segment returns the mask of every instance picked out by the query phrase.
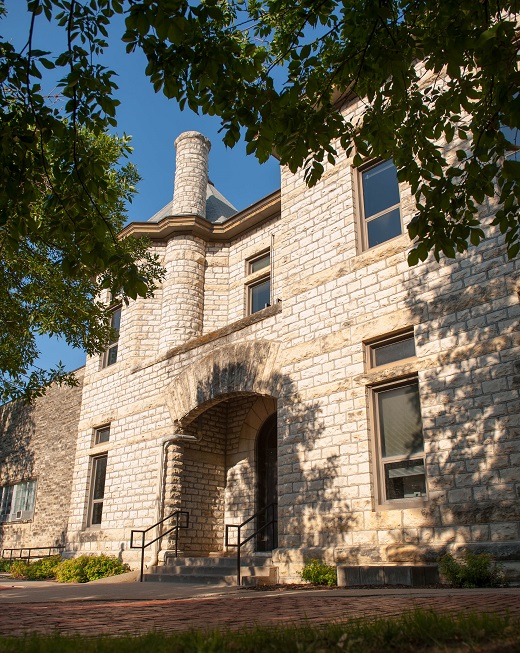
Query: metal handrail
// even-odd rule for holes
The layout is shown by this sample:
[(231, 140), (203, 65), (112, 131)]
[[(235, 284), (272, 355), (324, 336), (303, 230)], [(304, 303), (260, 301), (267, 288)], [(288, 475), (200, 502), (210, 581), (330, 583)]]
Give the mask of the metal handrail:
[[(3, 548), (1, 554), (1, 558), (11, 560), (14, 558), (13, 553), (18, 552), (17, 559), (24, 559), (29, 560), (35, 558), (51, 557), (53, 555), (58, 555), (65, 549), (64, 545), (56, 545), (54, 546), (31, 547), (15, 548)], [(33, 551), (48, 551), (48, 553), (31, 555)], [(28, 555), (24, 555), (24, 552), (28, 552)], [(55, 553), (51, 552), (55, 550)]]
[[(143, 531), (135, 529), (131, 531), (130, 548), (135, 549), (141, 549), (140, 582), (143, 582), (144, 568), (144, 554), (145, 548), (158, 541), (175, 530), (175, 557), (178, 557), (178, 548), (179, 530), (189, 528), (189, 511), (177, 510), (172, 513)], [(174, 517), (176, 518), (176, 522), (174, 526), (168, 530), (162, 533), (158, 537), (145, 544), (145, 537), (148, 532)], [(134, 533), (141, 533), (141, 544), (134, 545)], [(179, 523), (180, 517), (185, 517), (187, 521)]]
[[(265, 529), (270, 526), (272, 527), (272, 538), (274, 542), (275, 525), (277, 522), (276, 512), (277, 504), (276, 502), (272, 502), (240, 524), (227, 524), (225, 532), (225, 543), (226, 547), (237, 547), (237, 585), (240, 586), (241, 582), (241, 547), (252, 539)], [(243, 540), (241, 540), (241, 529), (253, 520), (262, 514), (268, 515), (269, 509), (272, 509), (272, 518)], [(236, 543), (232, 545), (229, 541), (229, 529), (237, 527)]]

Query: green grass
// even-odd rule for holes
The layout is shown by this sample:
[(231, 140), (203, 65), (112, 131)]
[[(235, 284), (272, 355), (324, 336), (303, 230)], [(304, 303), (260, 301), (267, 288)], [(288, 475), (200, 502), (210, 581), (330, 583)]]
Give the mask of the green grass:
[(264, 628), (235, 631), (223, 630), (188, 632), (172, 634), (151, 633), (143, 636), (106, 637), (30, 636), (19, 638), (0, 638), (0, 651), (8, 653), (224, 653), (230, 652), (261, 653), (326, 653), (333, 651), (355, 653), (415, 653), (419, 652), (444, 653), (451, 651), (483, 651), (486, 643), (497, 644), (501, 642), (508, 645), (510, 651), (520, 650), (520, 620), (492, 614), (468, 614), (452, 615), (420, 610), (394, 618), (371, 620), (357, 620), (344, 624), (333, 624), (321, 627), (312, 626)]

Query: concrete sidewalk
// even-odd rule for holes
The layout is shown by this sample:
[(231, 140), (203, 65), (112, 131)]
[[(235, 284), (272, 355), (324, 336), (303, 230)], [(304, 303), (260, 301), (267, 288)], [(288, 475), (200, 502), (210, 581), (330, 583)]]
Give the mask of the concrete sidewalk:
[(151, 631), (173, 632), (190, 629), (236, 628), (311, 623), (342, 622), (353, 618), (394, 616), (417, 608), (432, 609), (454, 613), (464, 611), (495, 612), (520, 617), (520, 588), (472, 590), (437, 589), (282, 589), (258, 591), (230, 587), (150, 583), (126, 583), (110, 582), (82, 584), (60, 584), (48, 582), (8, 581), (0, 578), (0, 635), (21, 635), (29, 632), (95, 635), (105, 634), (144, 633)]

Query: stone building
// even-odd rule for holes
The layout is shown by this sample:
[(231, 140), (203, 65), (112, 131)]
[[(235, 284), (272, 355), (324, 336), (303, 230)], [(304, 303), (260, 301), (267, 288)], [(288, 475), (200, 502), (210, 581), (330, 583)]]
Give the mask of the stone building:
[[(148, 236), (167, 273), (155, 296), (111, 309), (119, 337), (102, 356), (86, 360), (75, 444), (68, 439), (62, 495), (70, 499), (67, 524), (39, 533), (63, 540), (69, 553), (108, 552), (135, 563), (137, 553), (129, 549), (131, 529), (145, 529), (178, 508), (190, 512), (190, 527), (180, 532), (180, 547), (185, 557), (225, 553), (225, 527), (253, 517), (245, 535), (276, 517), (275, 528), (264, 528), (249, 543), (249, 549), (271, 555), (281, 580), (295, 580), (305, 557), (357, 565), (396, 565), (433, 563), (444, 550), (489, 551), (514, 567), (520, 560), (518, 386), (519, 263), (507, 260), (501, 235), (491, 232), (487, 241), (456, 260), (429, 260), (410, 269), (406, 260), (410, 244), (405, 227), (415, 211), (410, 190), (398, 182), (392, 161), (375, 161), (356, 169), (344, 153), (311, 190), (300, 175), (281, 170), (281, 189), (239, 212), (208, 181), (209, 140), (195, 132), (186, 132), (176, 140), (177, 162), (173, 201), (148, 221), (129, 224), (122, 235)], [(29, 476), (36, 481), (35, 528), (27, 527), (25, 547), (35, 540), (41, 481), (36, 466)], [(165, 560), (168, 542), (147, 554), (147, 562)], [(482, 206), (483, 221), (493, 215), (493, 205)], [(2, 532), (18, 529), (23, 528), (6, 522)]]

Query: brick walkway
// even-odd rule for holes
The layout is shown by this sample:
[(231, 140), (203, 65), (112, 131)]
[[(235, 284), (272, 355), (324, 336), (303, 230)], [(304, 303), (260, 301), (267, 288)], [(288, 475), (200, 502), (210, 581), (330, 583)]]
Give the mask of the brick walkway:
[(96, 601), (77, 600), (64, 602), (32, 603), (4, 603), (0, 612), (0, 635), (19, 635), (30, 632), (97, 635), (102, 634), (145, 633), (153, 630), (168, 632), (190, 629), (235, 628), (263, 625), (339, 622), (358, 617), (392, 616), (416, 608), (433, 609), (452, 612), (467, 611), (508, 613), (520, 617), (520, 587), (500, 590), (477, 590), (463, 591), (437, 590), (413, 593), (386, 591), (362, 592), (339, 590), (278, 592), (280, 593), (241, 591), (231, 596), (168, 600)]

